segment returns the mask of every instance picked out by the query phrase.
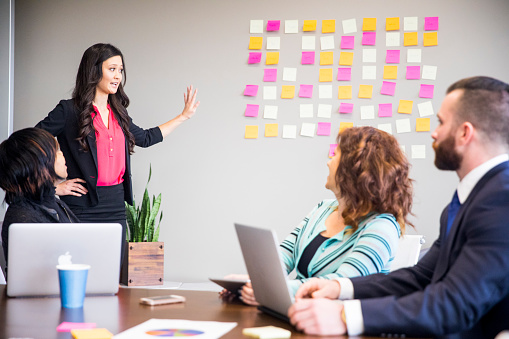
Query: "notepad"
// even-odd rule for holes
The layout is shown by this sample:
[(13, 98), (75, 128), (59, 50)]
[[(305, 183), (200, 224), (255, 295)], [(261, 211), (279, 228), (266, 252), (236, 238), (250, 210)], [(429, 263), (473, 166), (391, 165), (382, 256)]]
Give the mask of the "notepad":
[(285, 338), (291, 338), (291, 332), (285, 329), (273, 326), (266, 326), (264, 327), (246, 328), (242, 330), (243, 335), (248, 336), (254, 338), (266, 339)]

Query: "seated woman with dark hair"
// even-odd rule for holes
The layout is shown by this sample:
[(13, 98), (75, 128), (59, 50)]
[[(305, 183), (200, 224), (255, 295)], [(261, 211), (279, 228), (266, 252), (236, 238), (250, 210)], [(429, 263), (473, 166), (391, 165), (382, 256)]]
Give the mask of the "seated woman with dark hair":
[(27, 128), (15, 132), (6, 140), (0, 144), (0, 186), (5, 192), (5, 200), (9, 205), (5, 215), (1, 234), (5, 257), (7, 261), (9, 226), (13, 223), (75, 223), (80, 222), (65, 203), (55, 196), (55, 185), (67, 177), (67, 169), (64, 157), (55, 138), (47, 131), (36, 128)]
[[(294, 294), (302, 283), (314, 276), (326, 279), (361, 276), (377, 273), (388, 273), (398, 245), (399, 236), (404, 233), (406, 224), (412, 225), (407, 221), (407, 216), (411, 209), (413, 192), (412, 181), (409, 177), (409, 163), (394, 137), (387, 133), (371, 127), (357, 127), (343, 130), (337, 137), (338, 146), (332, 159), (328, 162), (329, 172), (325, 187), (334, 193), (335, 199), (324, 200), (318, 204), (280, 245), (280, 253), (288, 273), (296, 270), (296, 278), (289, 281), (289, 286)], [(257, 304), (250, 283), (246, 283), (241, 291), (242, 300), (248, 304)], [(248, 278), (233, 275), (232, 278)], [(227, 298), (227, 293), (223, 290), (222, 295)]]

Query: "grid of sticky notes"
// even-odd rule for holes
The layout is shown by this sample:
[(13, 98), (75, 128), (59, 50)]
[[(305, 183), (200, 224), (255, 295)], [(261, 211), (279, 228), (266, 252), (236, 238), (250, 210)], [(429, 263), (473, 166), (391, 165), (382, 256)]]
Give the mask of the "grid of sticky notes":
[[(329, 136), (328, 140), (335, 138), (339, 130), (354, 126), (354, 120), (361, 120), (363, 125), (371, 125), (392, 134), (431, 132), (430, 116), (434, 115), (433, 103), (437, 66), (423, 63), (427, 47), (438, 46), (439, 17), (394, 17), (380, 18), (365, 17), (340, 20), (250, 20), (247, 66), (260, 69), (260, 76), (246, 83), (242, 93), (247, 100), (243, 114), (246, 120), (244, 138), (257, 139), (261, 137), (291, 139)], [(425, 145), (411, 145), (412, 158), (425, 158)], [(294, 39), (300, 38), (301, 50), (284, 50), (286, 39)], [(398, 87), (411, 88), (414, 94), (407, 97), (398, 97)], [(299, 73), (309, 74), (310, 70), (317, 73), (312, 81), (305, 77), (299, 78)], [(339, 123), (339, 129), (331, 129)]]

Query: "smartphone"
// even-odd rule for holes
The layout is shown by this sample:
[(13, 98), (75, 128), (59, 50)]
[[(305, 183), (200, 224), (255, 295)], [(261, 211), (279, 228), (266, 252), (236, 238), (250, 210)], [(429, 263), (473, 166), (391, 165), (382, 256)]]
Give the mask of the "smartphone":
[(186, 301), (185, 297), (177, 295), (167, 295), (163, 296), (159, 296), (151, 297), (140, 298), (140, 302), (141, 304), (152, 305), (158, 305), (175, 303), (179, 303), (184, 302)]

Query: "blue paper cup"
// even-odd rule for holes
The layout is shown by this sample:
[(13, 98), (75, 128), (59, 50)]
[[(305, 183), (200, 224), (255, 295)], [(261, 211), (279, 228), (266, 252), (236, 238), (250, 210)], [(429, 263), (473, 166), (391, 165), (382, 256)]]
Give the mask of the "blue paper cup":
[(59, 276), (60, 294), (62, 307), (67, 308), (79, 308), (83, 307), (86, 289), (87, 276), (91, 265), (73, 264), (68, 265), (57, 265), (58, 274)]

